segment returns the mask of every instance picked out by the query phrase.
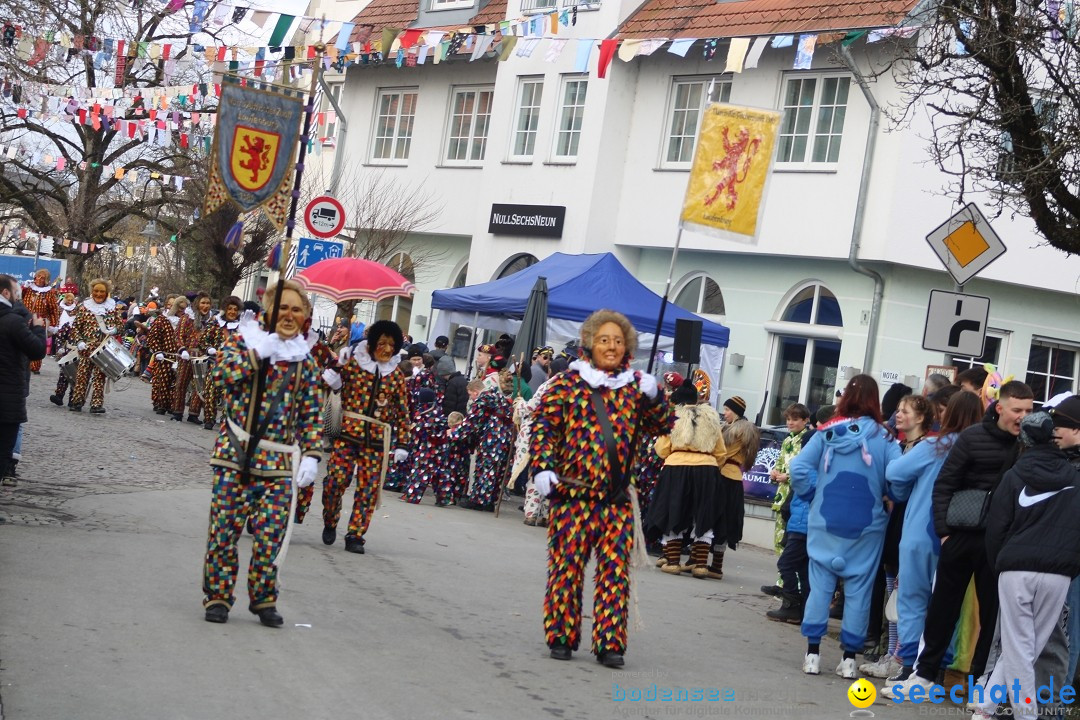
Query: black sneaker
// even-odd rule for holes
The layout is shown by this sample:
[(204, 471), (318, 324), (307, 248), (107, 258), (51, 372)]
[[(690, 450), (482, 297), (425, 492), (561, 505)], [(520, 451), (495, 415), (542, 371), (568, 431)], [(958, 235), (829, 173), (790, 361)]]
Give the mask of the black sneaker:
[(780, 597), (783, 592), (783, 588), (775, 584), (771, 585), (761, 585), (760, 591), (767, 596), (776, 597)]
[(103, 407), (91, 407), (89, 411), (92, 414), (105, 414), (107, 410)]
[(345, 551), (358, 554), (365, 554), (364, 546), (365, 542), (362, 537), (346, 536), (345, 541)]
[(906, 681), (914, 672), (914, 668), (910, 666), (903, 666), (899, 672), (887, 678), (886, 683), (887, 686), (892, 686), (893, 684)]
[(282, 627), (284, 623), (283, 617), (277, 612), (275, 606), (270, 606), (257, 609), (249, 608), (253, 614), (257, 615), (261, 624), (270, 627)]
[(205, 619), (207, 622), (218, 623), (226, 623), (228, 619), (229, 609), (227, 606), (220, 604), (215, 604), (205, 608)]
[(624, 666), (624, 659), (623, 654), (615, 651), (604, 651), (599, 653), (596, 658), (598, 662), (606, 667), (613, 668), (618, 668)]
[(207, 421), (203, 423), (203, 428), (208, 430), (212, 430), (215, 429), (215, 423), (212, 421)]
[(187, 422), (195, 424), (201, 424), (201, 422), (197, 416), (189, 414), (187, 417)]
[(82, 406), (69, 405), (68, 410), (74, 412), (81, 412), (82, 410)]
[(183, 421), (183, 415), (182, 413), (176, 414), (178, 413), (171, 413), (170, 416), (172, 420), (179, 422)]
[(550, 657), (554, 659), (566, 661), (572, 659), (572, 650), (567, 644), (558, 644), (550, 648)]
[(63, 406), (64, 402), (63, 403), (63, 398), (59, 396), (54, 394), (55, 395), (50, 395), (49, 400), (55, 405), (59, 406)]
[(166, 409), (160, 408), (159, 409), (155, 409), (154, 412), (159, 415), (165, 415), (167, 411)]
[(335, 542), (336, 538), (336, 527), (324, 527), (322, 534), (322, 540), (325, 545), (331, 545)]

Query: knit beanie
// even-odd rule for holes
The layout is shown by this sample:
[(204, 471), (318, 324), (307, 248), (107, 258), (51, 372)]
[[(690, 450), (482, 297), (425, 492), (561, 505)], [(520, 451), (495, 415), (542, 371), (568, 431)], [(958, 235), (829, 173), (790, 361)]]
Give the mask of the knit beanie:
[(732, 396), (723, 403), (723, 406), (732, 410), (738, 417), (745, 417), (746, 403), (740, 396)]

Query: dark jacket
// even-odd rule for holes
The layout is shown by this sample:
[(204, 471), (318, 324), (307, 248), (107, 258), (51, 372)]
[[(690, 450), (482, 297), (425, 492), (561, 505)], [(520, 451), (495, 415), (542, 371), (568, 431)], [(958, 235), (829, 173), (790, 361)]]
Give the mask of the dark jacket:
[(446, 416), (455, 411), (465, 414), (467, 410), (467, 404), (469, 399), (467, 389), (468, 381), (461, 372), (456, 370), (446, 378), (444, 391), (443, 410)]
[(948, 506), (954, 493), (960, 490), (971, 489), (994, 490), (1007, 470), (1011, 468), (1020, 449), (1017, 437), (997, 426), (998, 415), (995, 403), (985, 414), (982, 423), (969, 427), (959, 434), (935, 482), (932, 497), (932, 508), (935, 531), (942, 538), (953, 532), (946, 523)]
[(1080, 574), (1080, 523), (1075, 522), (1080, 513), (1080, 475), (1063, 452), (1050, 443), (1029, 448), (1006, 475), (993, 495), (986, 528), (986, 549), (990, 565), (998, 572), (1021, 570), (1075, 577)]
[(46, 351), (45, 327), (29, 327), (30, 314), (22, 304), (17, 302), (12, 307), (0, 301), (0, 424), (19, 424), (27, 421), (26, 406), (26, 397), (29, 391), (29, 361), (43, 359)]
[(456, 366), (452, 357), (449, 356), (444, 349), (437, 348), (429, 352), (436, 361), (436, 365), (434, 369), (434, 374), (438, 377), (443, 377), (456, 370)]

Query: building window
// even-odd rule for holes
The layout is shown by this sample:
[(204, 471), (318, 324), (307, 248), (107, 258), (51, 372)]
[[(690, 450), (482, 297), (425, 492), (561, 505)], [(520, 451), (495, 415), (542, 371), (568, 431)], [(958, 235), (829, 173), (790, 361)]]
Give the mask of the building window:
[(554, 155), (556, 159), (577, 159), (588, 83), (588, 79), (578, 76), (563, 78), (562, 82), (559, 117), (559, 123), (557, 129)]
[(428, 10), (432, 11), (458, 9), (471, 8), (475, 4), (474, 0), (429, 0)]
[(527, 253), (521, 253), (510, 258), (499, 272), (495, 279), (499, 279), (507, 277), (538, 263), (540, 261), (534, 256)]
[(725, 309), (723, 295), (717, 283), (708, 276), (699, 274), (688, 281), (677, 294), (674, 303), (679, 306), (694, 313), (721, 316), (725, 315)]
[(725, 103), (730, 101), (731, 82), (717, 77), (696, 77), (694, 78), (674, 78), (668, 104), (667, 127), (665, 133), (665, 147), (661, 166), (666, 168), (689, 169), (691, 165), (701, 117), (704, 109), (709, 101), (709, 89), (715, 84), (718, 88), (718, 101)]
[(1036, 406), (1040, 406), (1056, 395), (1067, 392), (1073, 392), (1076, 387), (1078, 351), (1078, 347), (1034, 339), (1030, 347), (1027, 372), (1025, 381), (1033, 391)]
[(983, 355), (979, 357), (951, 356), (950, 363), (956, 367), (958, 372), (962, 372), (973, 367), (981, 368), (988, 363), (998, 365), (1002, 356), (1002, 350), (1004, 343), (1004, 337), (987, 334), (986, 336)]
[(456, 164), (477, 164), (484, 159), (490, 121), (493, 92), (492, 88), (454, 88), (452, 98), (447, 144), (446, 162)]
[(838, 161), (851, 78), (838, 76), (800, 77), (788, 77), (783, 100), (783, 116), (778, 142), (777, 162), (792, 165), (802, 164), (807, 166), (833, 164)]
[[(328, 118), (325, 127), (325, 133), (322, 139), (323, 145), (334, 145), (336, 140), (337, 131), (338, 127), (336, 110), (329, 100), (324, 98), (323, 106)], [(340, 105), (342, 91), (344, 83), (328, 83), (329, 90), (329, 94)]]
[(372, 160), (390, 163), (404, 163), (409, 157), (418, 94), (416, 89), (379, 90), (376, 107), (377, 112), (374, 130), (374, 138), (372, 154)]
[(519, 82), (519, 89), (517, 99), (518, 103), (511, 155), (511, 159), (524, 160), (531, 160), (534, 154), (543, 88), (543, 78), (521, 78)]
[[(836, 384), (842, 341), (804, 335), (796, 330), (774, 335), (772, 379), (765, 422), (772, 424), (783, 424), (783, 412), (790, 404), (798, 402), (805, 404), (813, 415), (821, 406), (833, 403), (833, 390)], [(783, 321), (802, 324), (835, 327), (843, 327), (840, 308), (835, 296), (824, 286), (814, 283), (798, 289), (790, 298), (780, 316)]]

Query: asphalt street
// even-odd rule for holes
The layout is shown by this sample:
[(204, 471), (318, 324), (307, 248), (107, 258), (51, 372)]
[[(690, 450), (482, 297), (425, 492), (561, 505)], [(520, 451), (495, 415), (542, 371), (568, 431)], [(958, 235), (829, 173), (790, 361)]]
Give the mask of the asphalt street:
[[(321, 544), (318, 491), (309, 523), (296, 527), (282, 572), (282, 630), (263, 627), (246, 610), (245, 572), (249, 543), (242, 542), (238, 603), (227, 625), (205, 623), (201, 606), (201, 566), (205, 549), (211, 475), (207, 460), (215, 433), (152, 414), (148, 387), (137, 380), (106, 398), (107, 415), (74, 414), (47, 401), (58, 371), (51, 358), (33, 379), (20, 485), (0, 491), (0, 717), (21, 720), (148, 718), (395, 718), (850, 717), (849, 683), (831, 673), (841, 655), (835, 640), (823, 643), (822, 676), (806, 677), (799, 670), (805, 646), (796, 626), (767, 622), (763, 613), (776, 604), (757, 589), (774, 578), (775, 556), (750, 546), (729, 554), (722, 582), (669, 576), (650, 567), (635, 573), (642, 628), (631, 631), (625, 669), (615, 672), (598, 665), (584, 647), (569, 663), (551, 660), (544, 645), (540, 610), (545, 580), (545, 530), (522, 525), (518, 501), (505, 502), (502, 517), (455, 508), (405, 505), (391, 494), (377, 512), (363, 557)], [(899, 707), (881, 698), (869, 709), (878, 717), (967, 716), (953, 705)], [(717, 700), (664, 702), (650, 698), (666, 688), (700, 689)]]

